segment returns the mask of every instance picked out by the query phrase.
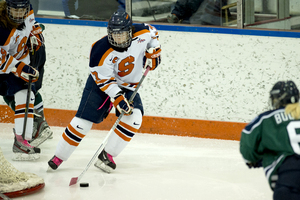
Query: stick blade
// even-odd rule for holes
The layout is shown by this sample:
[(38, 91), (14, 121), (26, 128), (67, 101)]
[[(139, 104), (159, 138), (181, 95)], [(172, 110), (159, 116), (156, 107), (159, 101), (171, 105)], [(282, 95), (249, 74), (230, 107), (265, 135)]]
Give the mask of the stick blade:
[(71, 186), (77, 183), (78, 179), (78, 177), (73, 177), (70, 182), (69, 186)]

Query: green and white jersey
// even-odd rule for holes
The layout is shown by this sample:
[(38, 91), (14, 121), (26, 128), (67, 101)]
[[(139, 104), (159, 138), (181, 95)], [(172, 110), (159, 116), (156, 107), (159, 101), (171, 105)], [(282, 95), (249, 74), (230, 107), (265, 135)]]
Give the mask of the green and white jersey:
[(265, 173), (266, 176), (272, 189), (275, 187), (275, 183), (277, 179), (277, 170), (286, 157), (293, 154), (300, 154), (300, 120), (296, 120), (290, 115), (286, 115), (284, 108), (280, 108), (280, 109), (268, 111), (261, 114), (249, 123), (243, 130), (241, 135), (240, 146), (240, 151), (246, 163), (247, 162), (255, 163), (262, 159)]

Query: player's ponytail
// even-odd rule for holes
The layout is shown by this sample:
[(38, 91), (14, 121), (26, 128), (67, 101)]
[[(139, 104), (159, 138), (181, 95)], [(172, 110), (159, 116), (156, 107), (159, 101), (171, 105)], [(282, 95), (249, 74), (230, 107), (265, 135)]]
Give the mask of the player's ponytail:
[(285, 106), (285, 113), (286, 115), (291, 114), (291, 116), (295, 119), (300, 119), (300, 106), (299, 102), (291, 104), (287, 104), (286, 108)]

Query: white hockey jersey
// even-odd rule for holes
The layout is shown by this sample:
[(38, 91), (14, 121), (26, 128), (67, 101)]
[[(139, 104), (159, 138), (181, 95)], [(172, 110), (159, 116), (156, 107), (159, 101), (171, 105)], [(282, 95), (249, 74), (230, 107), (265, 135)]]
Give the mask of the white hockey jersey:
[(8, 29), (0, 26), (0, 53), (1, 51), (0, 58), (0, 75), (2, 74), (6, 74), (10, 73), (17, 63), (22, 62), (27, 65), (31, 62), (30, 61), (29, 50), (26, 44), (28, 39), (33, 26), (36, 23), (33, 11), (31, 6), (30, 11), (24, 21), (25, 25), (24, 28), (20, 30), (15, 28), (11, 30)]
[(139, 82), (142, 76), (144, 64), (143, 58), (144, 60), (145, 51), (150, 48), (159, 46), (159, 36), (157, 30), (153, 26), (146, 24), (141, 24), (137, 25), (134, 25), (134, 31), (131, 45), (130, 45), (126, 51), (120, 52), (113, 49), (109, 43), (107, 36), (99, 40), (92, 45), (90, 56), (90, 70), (93, 77), (96, 83), (101, 90), (111, 97), (113, 97), (122, 90), (119, 88), (125, 88), (130, 90), (134, 90)]

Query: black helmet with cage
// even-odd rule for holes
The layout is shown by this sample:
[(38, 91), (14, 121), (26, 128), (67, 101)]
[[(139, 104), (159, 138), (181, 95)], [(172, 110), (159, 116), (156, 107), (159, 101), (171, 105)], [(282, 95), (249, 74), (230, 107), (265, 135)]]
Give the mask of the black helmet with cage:
[(18, 24), (22, 24), (27, 16), (30, 10), (30, 1), (28, 0), (6, 0), (7, 7), (7, 11), (9, 18), (13, 21)]
[(115, 47), (123, 49), (129, 47), (131, 43), (132, 39), (132, 21), (129, 15), (125, 12), (116, 12), (110, 17), (107, 28), (108, 36), (108, 40), (111, 45)]
[(296, 85), (293, 81), (278, 81), (273, 87), (270, 92), (270, 96), (271, 106), (274, 108), (272, 109), (277, 109), (283, 107), (284, 107), (288, 104), (295, 103), (299, 102), (299, 91)]

